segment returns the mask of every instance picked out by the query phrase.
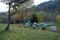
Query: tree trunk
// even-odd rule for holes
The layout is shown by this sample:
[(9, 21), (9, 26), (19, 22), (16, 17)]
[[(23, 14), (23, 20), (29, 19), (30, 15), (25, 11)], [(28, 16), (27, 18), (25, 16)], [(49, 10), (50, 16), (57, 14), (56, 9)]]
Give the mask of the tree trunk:
[(9, 22), (5, 30), (8, 31), (9, 30), (10, 22)]
[(9, 9), (8, 14), (9, 12), (8, 17), (8, 21), (9, 19), (8, 24), (5, 30), (8, 31), (9, 30), (10, 22), (10, 6), (11, 8), (10, 4), (9, 2)]

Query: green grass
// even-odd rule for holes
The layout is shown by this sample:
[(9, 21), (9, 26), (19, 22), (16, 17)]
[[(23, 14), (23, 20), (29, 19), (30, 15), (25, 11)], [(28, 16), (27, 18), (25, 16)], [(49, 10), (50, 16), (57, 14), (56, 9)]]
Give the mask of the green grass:
[(7, 25), (5, 24), (0, 24), (0, 40), (60, 40), (60, 35), (58, 34), (60, 34), (59, 30), (60, 32), (59, 26), (56, 27), (58, 28), (57, 32), (48, 31), (50, 30), (48, 28), (46, 31), (42, 31), (41, 28), (34, 29), (30, 28), (19, 27), (17, 24), (11, 24), (10, 26), (10, 30), (8, 31), (4, 31)]

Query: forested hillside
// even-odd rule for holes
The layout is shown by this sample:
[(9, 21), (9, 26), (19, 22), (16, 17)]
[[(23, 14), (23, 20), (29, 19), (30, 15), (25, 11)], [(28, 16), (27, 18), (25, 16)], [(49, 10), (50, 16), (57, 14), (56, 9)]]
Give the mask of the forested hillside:
[(45, 22), (46, 21), (52, 21), (56, 22), (56, 15), (57, 17), (60, 13), (60, 7), (59, 9), (60, 5), (60, 0), (53, 0), (55, 1), (50, 1), (42, 3), (36, 6), (31, 7), (36, 9), (32, 9), (36, 11), (32, 11), (36, 13), (39, 12), (43, 17)]

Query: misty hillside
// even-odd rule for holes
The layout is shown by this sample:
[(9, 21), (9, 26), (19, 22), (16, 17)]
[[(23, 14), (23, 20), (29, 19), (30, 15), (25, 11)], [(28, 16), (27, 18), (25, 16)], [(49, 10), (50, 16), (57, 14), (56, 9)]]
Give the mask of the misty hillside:
[(36, 11), (42, 11), (40, 10), (44, 11), (53, 12), (57, 9), (59, 4), (60, 4), (60, 1), (58, 0), (54, 0), (56, 1), (50, 1), (39, 4), (36, 9), (38, 10)]

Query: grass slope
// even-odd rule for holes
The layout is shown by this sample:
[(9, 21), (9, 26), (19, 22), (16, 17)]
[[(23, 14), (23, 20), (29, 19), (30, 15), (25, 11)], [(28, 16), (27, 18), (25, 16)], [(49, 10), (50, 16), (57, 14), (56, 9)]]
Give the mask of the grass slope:
[(59, 36), (60, 33), (58, 32), (46, 31), (42, 31), (41, 28), (34, 29), (30, 28), (18, 27), (18, 25), (17, 24), (13, 24), (10, 26), (10, 30), (8, 31), (4, 31), (4, 29), (5, 29), (7, 25), (5, 24), (0, 24), (0, 40), (60, 40), (60, 34)]

